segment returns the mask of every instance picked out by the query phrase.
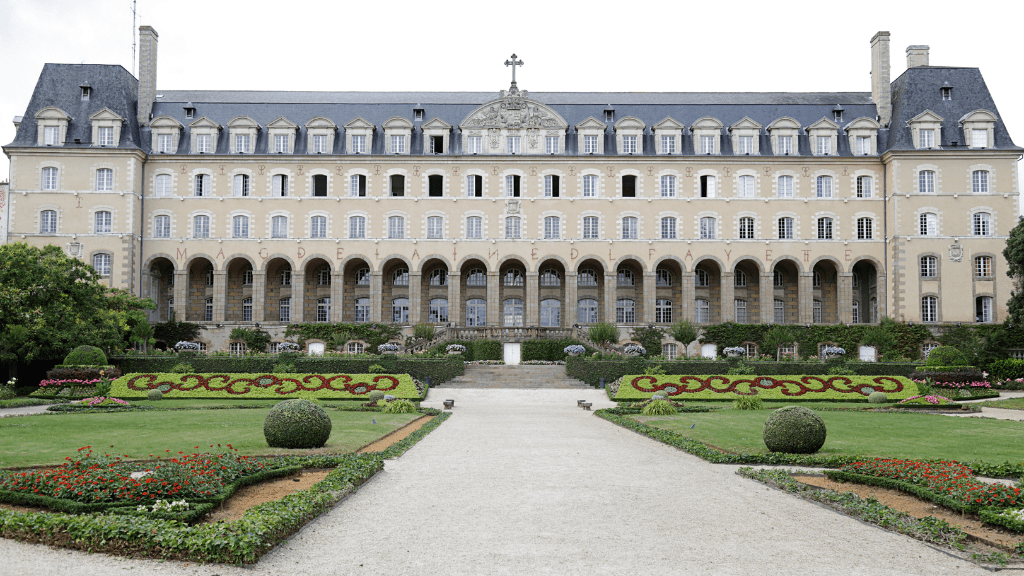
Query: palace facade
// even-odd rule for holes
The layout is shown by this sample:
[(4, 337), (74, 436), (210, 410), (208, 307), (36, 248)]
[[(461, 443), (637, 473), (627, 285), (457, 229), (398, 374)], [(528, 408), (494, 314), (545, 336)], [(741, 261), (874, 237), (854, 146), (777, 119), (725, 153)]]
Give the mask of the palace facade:
[(881, 31), (871, 41), (872, 91), (852, 93), (529, 93), (516, 85), (495, 93), (178, 91), (157, 89), (157, 32), (142, 26), (139, 80), (119, 66), (46, 64), (6, 153), (11, 161), (10, 190), (0, 238), (38, 245), (55, 244), (93, 265), (111, 285), (157, 301), (153, 322), (175, 318), (204, 324), (208, 347), (225, 350), (232, 326), (260, 324), (278, 337), (289, 322), (387, 322), (408, 326), (425, 322), (512, 338), (533, 327), (557, 331), (604, 320), (625, 327), (689, 319), (699, 323), (874, 323), (882, 317), (933, 324), (1002, 321), (1012, 286), (1001, 251), (1019, 213), (1016, 164), (1023, 150), (1013, 144), (978, 69), (931, 66), (926, 45), (907, 48), (908, 70), (890, 83), (889, 34)]

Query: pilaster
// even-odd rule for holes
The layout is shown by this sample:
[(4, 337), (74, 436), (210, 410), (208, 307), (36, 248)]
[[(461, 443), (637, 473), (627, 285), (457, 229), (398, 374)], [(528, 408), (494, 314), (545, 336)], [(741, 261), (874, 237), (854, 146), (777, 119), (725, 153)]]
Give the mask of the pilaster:
[(616, 323), (617, 280), (617, 276), (614, 272), (610, 274), (606, 273), (604, 277), (605, 286), (604, 295), (604, 305), (605, 309), (604, 316), (604, 322)]
[(839, 273), (837, 278), (838, 282), (837, 291), (837, 322), (844, 324), (852, 323), (852, 302), (853, 298), (852, 273)]
[(524, 317), (524, 326), (539, 326), (539, 274), (535, 271), (527, 271), (525, 280), (526, 282), (526, 291)]
[(455, 274), (449, 273), (447, 278), (448, 284), (448, 321), (454, 326), (462, 326), (462, 316), (463, 308), (461, 298), (461, 281), (460, 274), (456, 273)]
[(774, 277), (772, 273), (760, 275), (759, 294), (760, 316), (762, 323), (769, 324), (774, 322)]
[(813, 272), (805, 272), (798, 275), (798, 322), (801, 324), (807, 324), (812, 323), (813, 319)]
[(331, 299), (332, 305), (330, 322), (339, 323), (343, 321), (344, 303), (344, 275), (342, 270), (332, 270), (331, 287)]
[(421, 306), (422, 296), (421, 283), (422, 275), (419, 271), (415, 272), (410, 271), (409, 278), (409, 321), (411, 325), (415, 325), (421, 322)]
[(499, 287), (500, 277), (497, 270), (487, 272), (487, 283), (486, 287), (487, 299), (487, 319), (486, 321), (488, 326), (501, 326), (502, 304), (499, 300)]
[(370, 318), (371, 322), (381, 322), (382, 316), (382, 301), (383, 277), (381, 272), (377, 271), (371, 273), (370, 280)]
[(213, 272), (214, 280), (214, 286), (213, 303), (214, 307), (213, 314), (213, 322), (221, 322), (225, 321), (226, 315), (226, 294), (227, 270), (216, 270)]
[(175, 319), (179, 321), (187, 321), (188, 299), (189, 271), (186, 269), (174, 271), (174, 282), (173, 291)]
[[(291, 323), (301, 323), (305, 321), (305, 278), (304, 274), (293, 272), (291, 279), (292, 297), (290, 312)], [(315, 319), (315, 315), (310, 320)]]
[(255, 322), (263, 322), (265, 318), (266, 284), (266, 270), (253, 270), (252, 298), (253, 302), (253, 308), (252, 317)]
[(721, 309), (721, 318), (722, 322), (735, 322), (735, 296), (734, 273), (730, 271), (721, 273), (720, 303)]
[(578, 305), (578, 297), (577, 274), (567, 272), (565, 279), (565, 300), (563, 314), (564, 319), (563, 326), (570, 327), (577, 323)]
[(642, 283), (642, 287), (643, 293), (641, 298), (643, 307), (642, 322), (646, 324), (651, 324), (655, 322), (656, 283), (656, 273), (652, 271), (643, 274)]

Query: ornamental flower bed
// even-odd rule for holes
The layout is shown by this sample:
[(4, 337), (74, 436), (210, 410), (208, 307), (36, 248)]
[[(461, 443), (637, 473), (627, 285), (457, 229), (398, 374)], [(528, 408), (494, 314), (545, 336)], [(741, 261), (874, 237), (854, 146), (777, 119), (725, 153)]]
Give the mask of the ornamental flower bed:
[(94, 387), (102, 380), (99, 379), (46, 379), (39, 382), (40, 387), (45, 388), (81, 387), (91, 386)]
[(377, 390), (405, 399), (420, 399), (422, 395), (411, 376), (407, 374), (390, 375), (384, 374), (212, 374), (133, 373), (121, 377), (113, 382), (109, 395), (129, 399), (145, 399), (149, 391), (155, 389), (162, 391), (165, 398), (264, 398), (287, 399), (291, 398), (322, 399), (365, 399), (370, 392)]
[(920, 395), (907, 398), (898, 403), (902, 405), (933, 405), (937, 406), (942, 405), (958, 405), (954, 401), (943, 396), (933, 395)]
[(999, 484), (990, 484), (977, 480), (971, 468), (954, 461), (927, 462), (918, 460), (878, 459), (854, 462), (841, 467), (840, 472), (879, 478), (885, 478), (924, 488), (933, 494), (950, 499), (968, 511), (974, 511), (982, 507), (1017, 508), (1024, 505), (1020, 495), (1020, 489)]
[[(75, 458), (67, 457), (62, 465), (56, 468), (12, 473), (0, 479), (0, 491), (29, 494), (82, 503), (102, 503), (133, 504), (161, 499), (202, 499), (215, 496), (225, 489), (226, 484), (266, 469), (266, 463), (251, 457), (237, 455), (230, 444), (224, 453), (179, 453), (156, 458), (156, 463), (135, 463), (123, 461), (120, 456), (94, 456), (91, 445), (81, 448)], [(0, 493), (0, 499), (11, 494)]]
[(612, 400), (644, 400), (658, 394), (674, 400), (732, 400), (742, 397), (756, 395), (763, 400), (832, 400), (865, 401), (872, 392), (883, 392), (891, 399), (902, 399), (917, 394), (918, 388), (912, 381), (904, 377), (886, 376), (805, 376), (689, 375), (628, 375), (622, 377), (616, 390), (614, 386), (609, 388)]

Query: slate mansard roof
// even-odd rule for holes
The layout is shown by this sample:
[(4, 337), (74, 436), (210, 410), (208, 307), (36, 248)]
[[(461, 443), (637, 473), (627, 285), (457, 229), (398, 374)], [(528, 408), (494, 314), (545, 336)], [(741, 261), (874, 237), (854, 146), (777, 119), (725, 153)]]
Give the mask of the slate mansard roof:
[[(337, 124), (339, 137), (344, 134), (344, 125), (359, 116), (376, 127), (371, 154), (384, 154), (383, 122), (395, 116), (413, 120), (413, 109), (423, 109), (423, 123), (436, 117), (453, 126), (449, 153), (461, 154), (461, 122), (477, 108), (498, 98), (498, 92), (296, 92), (274, 91), (157, 91), (152, 117), (171, 116), (184, 126), (177, 153), (189, 154), (189, 123), (204, 116), (222, 126), (225, 137), (229, 120), (246, 115), (261, 124), (254, 150), (256, 154), (266, 154), (270, 145), (266, 124), (282, 116), (299, 126), (293, 154), (306, 154), (306, 122), (315, 117), (324, 116)], [(566, 140), (566, 155), (578, 154), (575, 125), (591, 117), (604, 121), (605, 110), (614, 109), (614, 120), (634, 115), (645, 123), (643, 154), (655, 154), (653, 125), (669, 116), (688, 127), (701, 117), (714, 117), (727, 127), (747, 116), (765, 127), (779, 118), (792, 117), (804, 128), (823, 118), (831, 120), (836, 107), (843, 109), (842, 127), (859, 117), (877, 118), (878, 112), (869, 92), (753, 93), (530, 92), (529, 99), (549, 106), (569, 124)], [(90, 114), (107, 107), (127, 120), (117, 147), (150, 151), (150, 127), (140, 127), (136, 115), (138, 81), (121, 66), (46, 64), (12, 146), (36, 146), (36, 113), (47, 106), (56, 106), (72, 116), (65, 147), (91, 145)], [(914, 148), (906, 121), (928, 109), (943, 117), (942, 146), (964, 139), (956, 121), (973, 110), (985, 109), (999, 115), (978, 68), (917, 67), (908, 70), (892, 84), (893, 122), (879, 131), (878, 152)], [(995, 149), (1016, 149), (1000, 117), (995, 124)], [(605, 130), (605, 155), (616, 155), (613, 122)], [(423, 154), (423, 133), (413, 128), (410, 154)], [(807, 133), (801, 129), (796, 155), (811, 155)], [(721, 142), (721, 155), (732, 155), (731, 141), (725, 128)], [(89, 102), (81, 102), (80, 85), (86, 82), (94, 89)], [(691, 138), (682, 138), (681, 155), (695, 155)], [(839, 156), (852, 155), (847, 138), (839, 138)], [(218, 138), (217, 154), (228, 154), (229, 137)], [(953, 86), (953, 100), (942, 101), (940, 87)], [(762, 127), (760, 149), (771, 150), (768, 132)], [(345, 138), (335, 138), (334, 154), (345, 154)], [(196, 108), (193, 119), (185, 116), (186, 103)]]

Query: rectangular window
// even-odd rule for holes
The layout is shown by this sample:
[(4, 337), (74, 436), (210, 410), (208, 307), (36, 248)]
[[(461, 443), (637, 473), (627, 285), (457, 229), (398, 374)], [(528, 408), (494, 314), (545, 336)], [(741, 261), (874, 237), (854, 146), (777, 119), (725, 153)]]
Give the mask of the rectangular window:
[(315, 216), (311, 218), (311, 238), (326, 238), (327, 232), (327, 218), (324, 216)]
[(245, 238), (249, 237), (248, 230), (249, 219), (245, 216), (235, 216), (233, 219), (233, 238)]
[(991, 233), (991, 216), (987, 213), (976, 213), (973, 217), (973, 232), (975, 236), (989, 236)]
[(859, 155), (871, 155), (871, 138), (869, 137), (857, 136), (855, 140), (856, 140), (856, 153)]
[(933, 296), (926, 296), (922, 298), (921, 312), (922, 316), (922, 322), (937, 322), (937, 297)]
[(831, 136), (818, 136), (816, 139), (816, 155), (827, 155), (831, 153)]
[(209, 217), (204, 215), (200, 215), (195, 217), (193, 223), (193, 237), (198, 238), (209, 238)]
[(753, 136), (739, 136), (737, 140), (738, 146), (737, 154), (752, 154), (754, 150), (753, 149)]
[(593, 154), (598, 153), (598, 136), (594, 135), (585, 135), (584, 138), (584, 154)]
[(516, 136), (512, 137), (507, 137), (507, 153), (512, 154), (519, 154), (521, 151), (521, 137)]
[(315, 154), (328, 153), (329, 151), (327, 147), (328, 145), (328, 135), (314, 135), (312, 138), (312, 148), (310, 152)]
[(636, 197), (636, 183), (637, 177), (634, 175), (625, 175), (621, 177), (622, 197)]
[(366, 135), (353, 135), (351, 138), (352, 149), (350, 152), (354, 154), (361, 154), (366, 153)]
[(932, 236), (937, 235), (937, 218), (935, 214), (931, 213), (921, 213), (919, 220), (919, 231), (920, 235)]
[(621, 153), (626, 154), (633, 154), (637, 153), (637, 136), (622, 136), (622, 149)]
[(545, 153), (550, 154), (557, 154), (559, 151), (559, 136), (547, 136), (545, 139)]
[(365, 238), (365, 217), (361, 216), (351, 216), (350, 221), (349, 230), (350, 234), (350, 238)]
[(661, 150), (662, 154), (675, 154), (675, 136), (663, 135), (661, 138)]
[(974, 275), (977, 277), (990, 277), (992, 274), (992, 258), (987, 256), (980, 256), (975, 258), (975, 268)]
[(505, 181), (505, 193), (506, 197), (520, 197), (520, 176), (516, 175), (507, 175)]
[(715, 153), (715, 136), (700, 136), (700, 154), (711, 154)]
[(817, 220), (817, 239), (832, 239), (832, 218), (824, 217)]
[(919, 148), (930, 148), (934, 146), (934, 129), (920, 129), (919, 132)]
[(326, 175), (320, 174), (312, 176), (313, 197), (327, 197), (327, 184), (328, 180)]
[(942, 100), (951, 100), (951, 87), (941, 87), (940, 90)]
[(738, 196), (742, 198), (753, 198), (755, 195), (755, 180), (753, 176), (749, 175), (743, 175), (738, 177)]
[(972, 189), (974, 194), (985, 194), (989, 192), (989, 173), (984, 170), (977, 170), (972, 173)]
[(735, 322), (742, 324), (747, 323), (747, 301), (740, 299), (734, 300)]
[(350, 196), (355, 197), (361, 197), (366, 196), (366, 175), (350, 175)]
[(777, 193), (779, 198), (793, 198), (793, 184), (794, 180), (792, 176), (779, 176), (778, 180)]
[(754, 218), (750, 217), (744, 217), (739, 219), (739, 239), (754, 239), (754, 227), (755, 225)]
[(665, 175), (661, 177), (661, 197), (676, 197), (676, 178), (672, 175)]
[(710, 304), (708, 300), (702, 299), (697, 299), (695, 302), (696, 307), (695, 312), (695, 323), (704, 324), (710, 323)]
[(113, 127), (99, 127), (97, 130), (97, 137), (98, 141), (97, 144), (101, 146), (114, 146), (114, 131)]
[(207, 134), (201, 134), (196, 136), (196, 153), (212, 153), (212, 139), (211, 135)]
[(483, 180), (481, 175), (467, 175), (467, 197), (483, 197)]
[(716, 195), (717, 184), (715, 176), (708, 175), (700, 176), (701, 192), (701, 197), (715, 197)]
[(429, 152), (432, 154), (443, 154), (445, 150), (444, 149), (444, 143), (443, 136), (429, 136)]
[(919, 193), (926, 194), (931, 194), (935, 192), (934, 181), (935, 183), (935, 171), (925, 170), (919, 173)]
[(57, 190), (58, 186), (58, 169), (54, 167), (48, 167), (42, 169), (42, 190), (51, 191)]
[(444, 175), (428, 175), (428, 197), (442, 197), (444, 189)]
[(330, 316), (331, 298), (322, 298), (317, 300), (316, 319), (317, 322), (328, 322)]
[(558, 239), (560, 236), (560, 219), (557, 217), (546, 217), (544, 221), (544, 239)]
[(516, 217), (507, 217), (505, 220), (505, 239), (518, 239), (521, 237), (520, 222), (520, 218)]
[(112, 216), (110, 211), (101, 211), (95, 213), (95, 233), (111, 233), (112, 229)]
[(634, 217), (626, 217), (622, 219), (622, 239), (638, 239), (638, 219)]
[(472, 239), (482, 239), (482, 217), (476, 216), (467, 217), (467, 238)]
[(988, 145), (988, 135), (987, 130), (973, 129), (972, 132), (972, 147), (977, 148), (986, 148)]
[(289, 135), (284, 135), (279, 134), (274, 136), (274, 153), (287, 153), (288, 151)]
[(873, 220), (870, 218), (859, 218), (857, 221), (857, 231), (858, 239), (864, 240), (865, 239), (872, 239), (873, 235)]
[(597, 197), (597, 190), (598, 176), (591, 174), (583, 176), (583, 197)]
[(598, 217), (593, 216), (589, 216), (583, 218), (583, 239), (598, 239), (598, 227), (599, 221)]
[(235, 153), (250, 153), (250, 136), (246, 134), (236, 134), (235, 139)]
[(868, 198), (872, 197), (872, 178), (868, 176), (859, 176), (857, 179), (857, 191), (856, 193), (858, 198)]
[(279, 321), (284, 322), (290, 322), (290, 318), (291, 298), (287, 297), (279, 300)]
[(113, 190), (113, 169), (100, 169), (96, 171), (96, 191), (109, 191)]
[(158, 152), (163, 153), (169, 153), (173, 152), (172, 147), (172, 135), (157, 135), (157, 146)]
[(370, 321), (370, 298), (358, 298), (355, 302), (355, 323), (365, 323)]
[(403, 135), (392, 135), (390, 140), (391, 146), (390, 153), (397, 154), (404, 154), (406, 147), (406, 137)]
[(780, 155), (787, 155), (793, 153), (792, 136), (777, 136), (777, 145), (778, 151), (776, 152)]
[(272, 219), (272, 223), (271, 238), (287, 238), (287, 217), (283, 216), (274, 216)]
[(812, 322), (817, 324), (822, 322), (822, 302), (819, 300), (814, 300), (812, 304)]
[(700, 220), (700, 239), (715, 239), (716, 235), (715, 231), (716, 225), (715, 218), (711, 217), (702, 217)]
[(482, 153), (482, 136), (469, 136), (467, 139), (467, 148), (466, 152), (472, 154), (477, 154)]
[(252, 322), (252, 313), (253, 311), (252, 298), (244, 298), (242, 305), (242, 321), (248, 322)]
[(783, 217), (778, 219), (778, 235), (779, 239), (793, 239), (793, 218)]
[(169, 238), (170, 236), (171, 224), (169, 216), (162, 215), (155, 218), (154, 236), (158, 238)]
[(559, 197), (560, 193), (560, 179), (558, 175), (544, 175), (544, 197)]
[(784, 301), (776, 299), (773, 304), (773, 321), (777, 324), (781, 324), (785, 323), (785, 310)]
[(676, 219), (672, 217), (666, 217), (661, 219), (661, 239), (675, 239), (677, 236), (677, 228)]
[(443, 218), (439, 216), (432, 216), (427, 218), (427, 238), (432, 239), (439, 239), (443, 237)]
[(389, 218), (389, 238), (396, 239), (404, 238), (404, 218), (400, 216), (393, 216)]
[(60, 127), (56, 126), (49, 126), (44, 128), (44, 144), (48, 146), (54, 146), (60, 144), (59, 139), (60, 131)]
[(832, 178), (829, 176), (819, 176), (816, 180), (816, 196), (819, 198), (831, 198), (833, 189), (832, 184)]
[(276, 197), (284, 197), (288, 196), (288, 176), (279, 174), (272, 177), (272, 195)]

